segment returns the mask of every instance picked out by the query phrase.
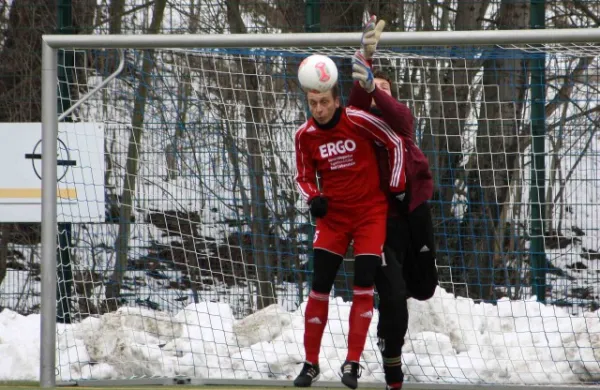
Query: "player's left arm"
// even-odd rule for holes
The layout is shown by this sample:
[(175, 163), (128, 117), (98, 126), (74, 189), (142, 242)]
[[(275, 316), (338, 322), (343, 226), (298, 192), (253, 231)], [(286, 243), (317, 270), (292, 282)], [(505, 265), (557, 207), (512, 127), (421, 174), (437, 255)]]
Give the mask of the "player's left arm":
[(371, 68), (371, 60), (367, 60), (359, 49), (353, 57), (353, 71), (352, 75), (353, 79), (353, 86), (351, 90), (348, 102), (348, 106), (353, 106), (369, 112), (373, 98), (371, 96), (375, 89), (373, 74)]
[(379, 40), (386, 24), (384, 20), (377, 21), (376, 15), (371, 15), (368, 21), (363, 28), (363, 32), (361, 40), (361, 48), (357, 50), (352, 58), (354, 83), (350, 93), (348, 105), (353, 106), (368, 111), (371, 105), (372, 99), (370, 93), (375, 88), (372, 71), (372, 59), (376, 51)]
[(414, 118), (410, 109), (404, 104), (395, 99), (394, 97), (377, 88), (376, 87), (371, 95), (380, 111), (385, 122), (389, 124), (392, 129), (403, 137), (414, 139)]
[(394, 131), (407, 138), (414, 139), (414, 133), (413, 129), (414, 123), (414, 119), (412, 113), (408, 107), (397, 100), (392, 96), (378, 88), (375, 84), (370, 61), (365, 58), (358, 50), (352, 58), (353, 66), (353, 71), (352, 76), (355, 81), (354, 87), (351, 91), (349, 105), (368, 110), (373, 99), (377, 107), (381, 112), (384, 120)]
[(384, 145), (387, 150), (390, 161), (391, 178), (390, 179), (390, 191), (397, 194), (404, 193), (406, 189), (405, 158), (404, 145), (403, 139), (398, 135), (382, 120), (373, 115), (361, 110), (355, 109), (348, 107), (346, 111), (349, 121), (363, 134), (368, 138), (376, 142)]

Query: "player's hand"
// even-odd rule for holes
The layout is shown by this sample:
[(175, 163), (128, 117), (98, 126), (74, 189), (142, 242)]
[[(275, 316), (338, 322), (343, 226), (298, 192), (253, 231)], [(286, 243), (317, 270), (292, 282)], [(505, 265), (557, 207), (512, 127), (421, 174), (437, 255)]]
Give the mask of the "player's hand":
[(384, 20), (377, 21), (377, 17), (374, 15), (372, 15), (363, 30), (363, 34), (361, 40), (361, 50), (366, 59), (368, 60), (372, 59), (375, 52), (383, 30), (386, 24)]
[(320, 218), (324, 217), (327, 213), (328, 207), (328, 203), (327, 199), (323, 196), (317, 196), (310, 201), (309, 206), (309, 210), (311, 215), (315, 218)]
[(353, 80), (358, 81), (360, 85), (366, 92), (370, 93), (374, 91), (375, 87), (374, 78), (373, 73), (367, 61), (363, 55), (360, 50), (357, 50), (352, 58), (352, 76)]

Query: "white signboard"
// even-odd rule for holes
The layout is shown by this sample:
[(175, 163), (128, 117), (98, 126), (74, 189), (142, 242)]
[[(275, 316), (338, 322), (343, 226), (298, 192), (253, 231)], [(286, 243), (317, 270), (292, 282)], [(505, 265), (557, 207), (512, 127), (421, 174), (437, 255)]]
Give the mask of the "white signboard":
[[(57, 182), (57, 216), (59, 222), (105, 222), (104, 162), (104, 130), (102, 124), (82, 123), (59, 123)], [(0, 123), (0, 161), (4, 167), (0, 171), (0, 222), (41, 222), (41, 179), (43, 162), (41, 136), (41, 123)]]

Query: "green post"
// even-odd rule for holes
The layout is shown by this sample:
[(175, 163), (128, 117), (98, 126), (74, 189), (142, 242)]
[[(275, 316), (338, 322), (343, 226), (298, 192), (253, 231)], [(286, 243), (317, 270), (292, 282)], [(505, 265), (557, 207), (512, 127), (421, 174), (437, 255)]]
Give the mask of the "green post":
[(305, 11), (305, 32), (320, 32), (320, 0), (306, 0)]
[[(531, 243), (530, 248), (532, 293), (537, 296), (539, 302), (545, 302), (546, 282), (546, 271), (547, 265), (544, 246), (544, 223), (543, 218), (545, 214), (545, 133), (545, 53), (541, 51), (531, 59), (531, 125), (532, 147), (531, 182), (530, 196), (531, 200)], [(545, 29), (545, 0), (531, 0), (530, 25), (531, 29)]]
[[(73, 276), (70, 252), (72, 233), (72, 227), (71, 223), (58, 223), (57, 273), (57, 322), (66, 323), (71, 323), (70, 304), (72, 294), (73, 280)], [(74, 54), (72, 51), (58, 50), (58, 68), (59, 88), (58, 109), (59, 113), (63, 112), (69, 108), (71, 104), (69, 82), (73, 80), (72, 70), (74, 69)], [(57, 33), (62, 34), (73, 34), (72, 0), (59, 0), (57, 4)], [(63, 120), (68, 122), (73, 119), (69, 116)]]

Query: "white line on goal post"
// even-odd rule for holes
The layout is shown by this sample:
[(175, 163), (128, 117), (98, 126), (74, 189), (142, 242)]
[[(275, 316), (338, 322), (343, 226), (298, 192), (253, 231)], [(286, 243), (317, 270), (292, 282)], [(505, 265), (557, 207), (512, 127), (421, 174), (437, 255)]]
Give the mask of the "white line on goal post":
[[(56, 384), (56, 320), (56, 290), (57, 188), (55, 178), (57, 169), (58, 105), (57, 81), (58, 77), (57, 50), (73, 48), (90, 49), (95, 48), (116, 49), (203, 48), (329, 47), (342, 46), (358, 46), (361, 38), (361, 33), (292, 33), (288, 34), (239, 34), (217, 35), (112, 35), (108, 40), (106, 35), (42, 35), (42, 153), (44, 157), (42, 184), (41, 260), (41, 310), (40, 385), (44, 388), (53, 388)], [(600, 44), (600, 29), (587, 29), (461, 31), (411, 32), (385, 32), (379, 44), (386, 47), (419, 46), (452, 46), (508, 44), (547, 44), (595, 42)], [(406, 388), (463, 388), (463, 385), (406, 384)], [(484, 385), (480, 388), (509, 389), (524, 389), (528, 386), (506, 386)], [(268, 384), (282, 384), (275, 380)], [(597, 388), (586, 385), (586, 389)]]

